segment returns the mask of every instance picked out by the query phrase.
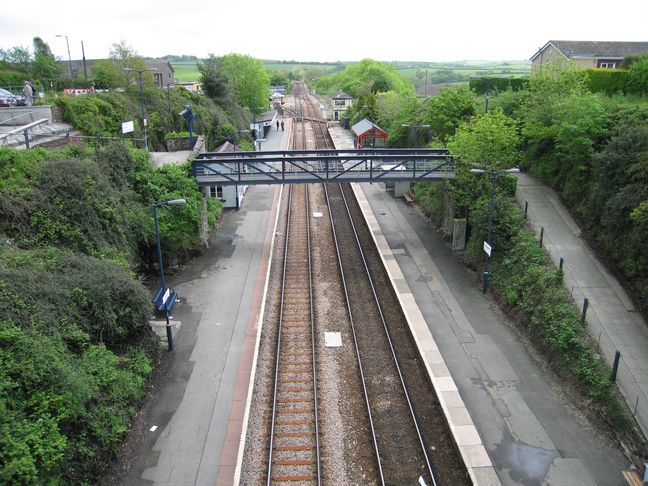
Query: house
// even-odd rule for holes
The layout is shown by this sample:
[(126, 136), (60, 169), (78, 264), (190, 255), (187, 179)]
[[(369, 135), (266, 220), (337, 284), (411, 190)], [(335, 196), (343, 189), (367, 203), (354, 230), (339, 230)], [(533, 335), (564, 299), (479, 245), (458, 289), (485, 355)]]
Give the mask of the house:
[(351, 128), (354, 138), (354, 147), (359, 149), (368, 148), (378, 148), (385, 147), (387, 142), (388, 134), (378, 126), (371, 121), (365, 118), (352, 126)]
[(550, 40), (533, 55), (530, 59), (533, 69), (542, 64), (558, 58), (572, 61), (583, 68), (607, 68), (616, 69), (625, 67), (624, 60), (626, 56), (648, 53), (648, 42), (618, 42), (596, 41), (584, 41)]
[(345, 111), (352, 105), (353, 98), (349, 95), (344, 92), (340, 91), (331, 96), (333, 103), (334, 116), (334, 120), (340, 120)]
[(147, 69), (154, 70), (152, 74), (153, 74), (156, 86), (160, 88), (164, 88), (168, 85), (176, 83), (175, 72), (171, 64), (168, 60), (160, 59), (155, 60), (147, 60), (146, 63)]
[[(80, 78), (89, 79), (93, 79), (93, 68), (99, 60), (95, 59), (83, 59), (79, 60), (58, 61), (58, 69), (62, 78), (70, 79), (70, 70), (74, 79)], [(176, 84), (175, 72), (169, 61), (165, 60), (150, 60), (146, 62), (146, 69), (151, 70), (157, 87), (164, 88), (171, 84)]]

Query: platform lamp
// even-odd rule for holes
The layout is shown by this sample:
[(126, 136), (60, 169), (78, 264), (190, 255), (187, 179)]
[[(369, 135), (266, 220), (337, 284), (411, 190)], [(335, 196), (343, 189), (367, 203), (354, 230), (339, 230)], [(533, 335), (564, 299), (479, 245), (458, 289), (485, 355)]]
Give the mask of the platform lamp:
[(159, 310), (164, 310), (166, 319), (166, 332), (169, 351), (173, 351), (173, 336), (170, 322), (169, 313), (175, 303), (176, 297), (176, 293), (166, 288), (164, 277), (164, 270), (159, 231), (157, 213), (158, 208), (165, 206), (186, 205), (186, 200), (181, 198), (165, 201), (157, 202), (152, 205), (154, 218), (155, 231), (157, 251), (160, 274), (160, 286), (154, 297), (153, 301)]
[(492, 246), (492, 228), (495, 203), (496, 181), (498, 175), (505, 173), (520, 173), (519, 168), (513, 168), (497, 171), (492, 171), (476, 168), (471, 168), (470, 173), (487, 173), (491, 175), (492, 179), (491, 199), (490, 204), (488, 225), (487, 240), (484, 246), (487, 256), (485, 267), (483, 274), (482, 289), (482, 293), (486, 293), (488, 289), (489, 279), (489, 268)]
[(67, 49), (68, 55), (68, 64), (70, 76), (70, 78), (73, 83), (73, 89), (74, 87), (74, 80), (72, 68), (71, 57), (70, 53), (69, 40), (67, 35), (55, 35), (55, 37), (59, 38), (63, 38), (63, 36), (66, 40)]

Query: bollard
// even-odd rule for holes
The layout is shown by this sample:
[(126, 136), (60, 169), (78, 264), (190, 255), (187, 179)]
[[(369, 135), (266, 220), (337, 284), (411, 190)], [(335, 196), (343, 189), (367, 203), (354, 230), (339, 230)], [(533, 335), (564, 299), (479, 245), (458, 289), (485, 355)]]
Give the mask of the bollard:
[(168, 352), (172, 352), (174, 347), (173, 344), (173, 340), (172, 327), (170, 321), (169, 311), (167, 309), (166, 314), (166, 330), (168, 346)]
[(528, 208), (528, 201), (525, 201), (524, 213), (525, 219), (527, 218)]
[(585, 323), (586, 315), (589, 303), (588, 299), (586, 297), (584, 300), (582, 313), (581, 320), (581, 324), (583, 324)]
[(539, 244), (541, 248), (543, 247), (543, 243), (544, 229), (545, 228), (541, 227), (540, 236)]
[(563, 269), (564, 261), (563, 257), (560, 257), (559, 265), (559, 269), (562, 271)]
[(25, 143), (26, 149), (30, 149), (29, 139), (28, 130), (26, 129), (25, 128), (24, 133)]
[(611, 376), (611, 380), (613, 383), (617, 380), (616, 379), (621, 353), (617, 350), (615, 353), (614, 361)]

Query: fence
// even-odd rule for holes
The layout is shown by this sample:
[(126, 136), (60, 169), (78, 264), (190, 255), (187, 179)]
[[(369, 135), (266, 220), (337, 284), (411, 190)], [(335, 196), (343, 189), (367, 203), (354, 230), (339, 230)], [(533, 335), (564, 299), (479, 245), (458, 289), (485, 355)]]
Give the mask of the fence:
[(37, 145), (61, 145), (69, 143), (89, 143), (95, 145), (104, 145), (118, 141), (129, 141), (136, 148), (144, 148), (144, 138), (118, 137), (111, 137), (89, 136), (74, 135), (67, 132), (62, 134), (44, 133), (35, 133), (30, 129), (35, 127), (23, 128), (10, 134), (14, 136), (13, 140), (6, 136), (9, 134), (0, 134), (0, 145), (24, 146), (25, 149), (30, 149)]
[[(603, 356), (613, 369), (613, 378), (616, 377), (616, 383), (645, 436), (648, 437), (648, 398), (644, 390), (639, 385), (641, 378), (646, 382), (646, 377), (641, 374), (646, 369), (635, 369), (627, 362), (614, 339), (609, 333), (598, 314), (596, 309), (598, 305), (596, 297), (592, 298), (592, 292), (587, 291), (588, 287), (585, 282), (579, 281), (576, 275), (577, 271), (574, 265), (560, 254), (561, 248), (552, 238), (545, 228), (538, 223), (540, 219), (523, 194), (518, 190), (516, 195), (523, 208), (529, 224), (533, 232), (539, 239), (539, 244), (546, 249), (553, 262), (563, 270), (563, 284), (571, 295), (583, 318), (584, 325), (586, 324), (591, 335), (597, 341)], [(648, 346), (644, 352), (648, 355)], [(603, 315), (600, 308), (599, 312)]]

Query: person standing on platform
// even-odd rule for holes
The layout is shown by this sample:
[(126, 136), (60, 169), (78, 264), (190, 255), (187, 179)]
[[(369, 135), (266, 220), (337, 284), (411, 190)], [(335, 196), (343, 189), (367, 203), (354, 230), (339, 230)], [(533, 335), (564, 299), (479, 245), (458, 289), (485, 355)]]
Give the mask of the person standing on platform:
[(26, 80), (24, 83), (23, 92), (24, 98), (25, 96), (25, 101), (27, 106), (32, 106), (33, 104), (34, 96), (34, 92), (30, 83)]
[(284, 131), (284, 122), (282, 119), (281, 124), (281, 130)]

